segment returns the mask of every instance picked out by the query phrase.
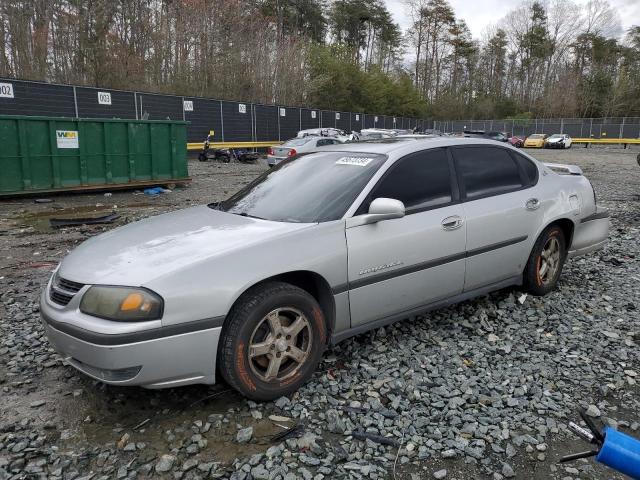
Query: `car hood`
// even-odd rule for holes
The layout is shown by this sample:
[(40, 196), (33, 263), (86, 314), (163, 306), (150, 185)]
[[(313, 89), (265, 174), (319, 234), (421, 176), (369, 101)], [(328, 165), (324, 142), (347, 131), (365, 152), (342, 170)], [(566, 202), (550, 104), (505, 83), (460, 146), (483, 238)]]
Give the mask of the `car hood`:
[(550, 143), (555, 143), (560, 142), (564, 140), (563, 138), (556, 138), (552, 139), (547, 139), (547, 142)]
[(244, 247), (295, 231), (311, 227), (316, 224), (275, 222), (245, 217), (214, 210), (206, 206), (199, 206), (157, 216), (135, 222), (87, 240), (67, 256), (60, 265), (59, 274), (62, 278), (81, 283), (138, 286), (157, 278), (215, 256), (231, 253)]

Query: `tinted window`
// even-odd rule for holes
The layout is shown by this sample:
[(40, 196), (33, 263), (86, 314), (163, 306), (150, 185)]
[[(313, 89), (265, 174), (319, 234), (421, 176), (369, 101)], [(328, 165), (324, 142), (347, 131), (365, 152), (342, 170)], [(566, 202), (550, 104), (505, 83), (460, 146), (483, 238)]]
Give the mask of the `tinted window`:
[(423, 209), (430, 208), (448, 203), (452, 201), (451, 180), (448, 159), (446, 153), (443, 149), (418, 152), (407, 156), (397, 162), (374, 189), (370, 196), (372, 200), (376, 198), (393, 198), (403, 202), (408, 212)]
[(312, 140), (312, 138), (298, 138), (289, 140), (282, 144), (283, 147), (301, 146)]
[(266, 172), (227, 200), (219, 204), (217, 208), (230, 213), (275, 221), (305, 223), (324, 222), (341, 218), (387, 157), (383, 155), (351, 152), (319, 152), (301, 156), (281, 163), (273, 169)]
[(466, 193), (467, 198), (471, 199), (489, 195), (494, 195), (518, 189), (523, 186), (517, 164), (506, 150), (500, 148), (478, 147), (454, 148), (454, 154)]
[(526, 158), (518, 153), (512, 152), (512, 154), (516, 159), (521, 168), (525, 175), (527, 182), (527, 186), (533, 185), (537, 183), (538, 175), (538, 169), (536, 164), (532, 161)]

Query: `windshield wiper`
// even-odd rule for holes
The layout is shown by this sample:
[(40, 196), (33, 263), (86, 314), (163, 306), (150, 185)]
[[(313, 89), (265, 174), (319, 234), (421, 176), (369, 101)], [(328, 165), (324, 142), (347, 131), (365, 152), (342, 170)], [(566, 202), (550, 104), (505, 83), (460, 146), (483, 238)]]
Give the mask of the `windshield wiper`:
[(227, 213), (232, 213), (245, 217), (257, 219), (266, 220), (265, 218), (253, 215), (251, 215), (246, 212), (242, 212), (238, 213), (234, 212), (229, 212)]

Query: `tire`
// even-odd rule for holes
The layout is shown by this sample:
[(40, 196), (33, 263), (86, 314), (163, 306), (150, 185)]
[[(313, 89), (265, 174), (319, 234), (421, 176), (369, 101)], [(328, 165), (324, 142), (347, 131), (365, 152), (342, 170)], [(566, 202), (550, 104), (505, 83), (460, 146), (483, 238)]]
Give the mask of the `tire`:
[(198, 156), (198, 160), (201, 162), (206, 162), (208, 160), (206, 155), (205, 154), (201, 152)]
[[(315, 298), (306, 291), (287, 283), (279, 282), (269, 282), (251, 289), (241, 297), (230, 313), (225, 322), (218, 352), (218, 364), (222, 375), (229, 385), (248, 398), (260, 401), (269, 401), (294, 392), (310, 378), (322, 357), (327, 341), (327, 329), (323, 313)], [(288, 329), (297, 321), (302, 328), (298, 333), (287, 335)], [(293, 360), (296, 354), (301, 361)], [(278, 323), (281, 328), (273, 330)]]
[[(556, 225), (551, 225), (542, 232), (534, 245), (526, 266), (523, 278), (523, 284), (526, 291), (537, 296), (544, 296), (555, 288), (562, 271), (563, 266), (566, 259), (566, 241), (562, 229)], [(551, 263), (545, 259), (543, 253), (547, 253), (547, 258), (551, 258)], [(556, 249), (552, 249), (555, 243)]]

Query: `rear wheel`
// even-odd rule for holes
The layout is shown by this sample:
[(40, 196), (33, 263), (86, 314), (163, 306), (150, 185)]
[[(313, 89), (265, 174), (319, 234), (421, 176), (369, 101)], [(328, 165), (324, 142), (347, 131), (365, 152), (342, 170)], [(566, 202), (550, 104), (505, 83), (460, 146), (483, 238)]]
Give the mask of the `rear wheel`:
[(321, 309), (316, 300), (307, 292), (290, 284), (279, 282), (271, 282), (254, 288), (241, 298), (225, 323), (218, 356), (221, 373), (227, 382), (246, 397), (264, 402), (294, 392), (310, 378), (321, 358), (326, 342), (326, 325)]
[(535, 244), (533, 248), (526, 266), (524, 276), (524, 286), (527, 291), (534, 295), (545, 295), (556, 287), (559, 278), (566, 258), (566, 244), (563, 231), (557, 225), (552, 225), (542, 232)]

